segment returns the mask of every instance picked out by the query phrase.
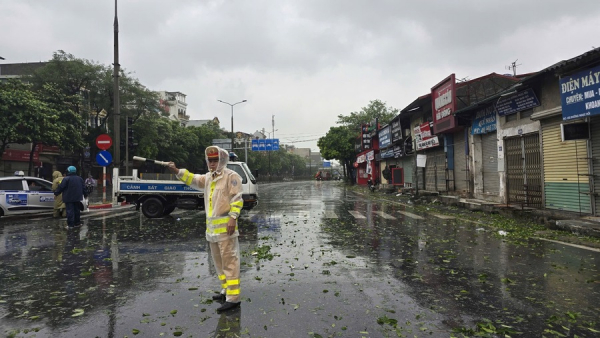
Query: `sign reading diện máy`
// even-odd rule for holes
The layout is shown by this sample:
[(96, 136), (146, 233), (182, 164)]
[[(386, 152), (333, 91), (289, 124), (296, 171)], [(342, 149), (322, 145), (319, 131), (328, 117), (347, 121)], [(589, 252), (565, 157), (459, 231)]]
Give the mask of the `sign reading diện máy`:
[(591, 116), (600, 114), (600, 66), (588, 69), (560, 79), (560, 89), (563, 120), (568, 120)]

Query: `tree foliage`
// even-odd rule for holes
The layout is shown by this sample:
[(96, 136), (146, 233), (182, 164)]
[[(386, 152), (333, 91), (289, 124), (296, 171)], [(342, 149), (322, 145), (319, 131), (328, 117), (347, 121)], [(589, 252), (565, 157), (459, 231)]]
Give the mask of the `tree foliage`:
[(356, 112), (351, 112), (349, 116), (338, 115), (338, 119), (337, 124), (347, 126), (352, 130), (359, 131), (361, 126), (361, 125), (369, 123), (377, 118), (380, 125), (388, 124), (394, 117), (398, 115), (399, 110), (395, 108), (386, 106), (386, 103), (379, 100), (371, 100), (368, 106), (362, 107), (360, 111)]
[[(90, 116), (96, 116), (102, 111), (106, 112), (106, 116), (98, 121), (97, 125), (88, 126), (78, 133), (83, 135), (84, 144), (92, 146), (98, 135), (106, 133), (107, 128), (115, 140), (115, 132), (119, 132), (121, 141), (125, 139), (126, 135), (125, 118), (132, 117), (135, 124), (142, 116), (146, 116), (149, 120), (139, 124), (151, 127), (150, 120), (154, 117), (165, 116), (165, 112), (160, 105), (158, 93), (154, 92), (143, 85), (129, 73), (122, 69), (119, 78), (119, 87), (121, 127), (119, 131), (112, 130), (114, 125), (114, 68), (88, 60), (78, 58), (61, 50), (53, 54), (52, 58), (45, 66), (38, 69), (27, 78), (36, 90), (43, 90), (44, 86), (51, 83), (66, 97), (80, 97), (79, 103), (72, 106), (72, 110), (86, 122)], [(173, 127), (162, 123), (161, 130), (173, 132)], [(154, 131), (147, 129), (139, 129), (138, 135), (148, 132), (155, 135)], [(70, 149), (69, 144), (79, 144), (75, 139), (73, 143), (61, 144), (63, 149)], [(142, 149), (143, 152), (152, 153), (150, 149)], [(123, 146), (120, 153), (125, 154), (125, 150)]]
[(259, 176), (265, 176), (269, 174), (276, 176), (286, 176), (290, 177), (295, 176), (303, 176), (308, 174), (307, 162), (304, 158), (296, 154), (288, 152), (283, 146), (278, 151), (270, 151), (248, 152), (248, 163), (249, 167), (258, 172)]
[[(45, 84), (37, 91), (33, 91), (31, 85), (17, 80), (11, 80), (0, 84), (0, 149), (2, 154), (9, 143), (22, 144), (26, 143), (52, 145), (57, 145), (67, 149), (72, 149), (83, 145), (81, 134), (83, 124), (80, 117), (73, 112), (73, 107), (78, 104), (78, 98), (61, 93), (53, 84)], [(35, 147), (30, 150), (29, 175), (31, 175), (33, 158)]]
[(350, 171), (352, 162), (356, 154), (355, 150), (356, 138), (360, 136), (361, 126), (377, 119), (380, 125), (388, 124), (399, 113), (398, 109), (392, 107), (388, 107), (385, 102), (378, 100), (372, 100), (367, 107), (362, 107), (360, 111), (356, 112), (351, 112), (349, 116), (339, 115), (337, 123), (342, 126), (336, 127), (331, 127), (327, 134), (319, 139), (317, 144), (320, 148), (321, 154), (325, 159), (335, 159), (342, 163), (345, 169), (347, 178)]

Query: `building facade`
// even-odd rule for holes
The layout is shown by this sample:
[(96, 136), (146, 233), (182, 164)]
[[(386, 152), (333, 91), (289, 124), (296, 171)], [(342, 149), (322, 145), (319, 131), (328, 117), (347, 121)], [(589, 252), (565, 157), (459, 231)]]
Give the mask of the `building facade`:
[(160, 104), (164, 111), (168, 112), (170, 120), (179, 121), (183, 127), (188, 123), (190, 117), (187, 113), (186, 95), (180, 92), (159, 91), (160, 100)]

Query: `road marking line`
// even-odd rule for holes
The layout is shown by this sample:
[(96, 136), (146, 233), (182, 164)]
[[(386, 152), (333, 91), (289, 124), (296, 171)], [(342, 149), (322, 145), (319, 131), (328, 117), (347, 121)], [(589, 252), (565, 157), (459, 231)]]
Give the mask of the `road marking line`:
[(123, 213), (117, 213), (112, 215), (106, 216), (101, 215), (98, 219), (107, 219), (111, 218), (120, 217), (126, 215), (133, 214), (131, 213), (136, 213), (139, 211), (134, 211), (136, 210), (132, 211), (131, 211)]
[(105, 215), (111, 213), (111, 211), (106, 211), (102, 212), (90, 212), (84, 215), (82, 213), (80, 218), (88, 218), (100, 216)]
[(337, 214), (333, 211), (329, 210), (326, 210), (324, 213), (324, 217), (327, 218), (332, 219), (336, 219), (338, 218)]
[(393, 219), (393, 220), (397, 219), (397, 218), (393, 216), (388, 214), (381, 211), (373, 211), (373, 213), (378, 215), (386, 219)]
[(355, 211), (348, 211), (349, 213), (357, 219), (365, 219), (367, 218), (360, 213), (361, 212)]
[(574, 247), (587, 250), (598, 252), (600, 252), (600, 249), (596, 248), (593, 248), (581, 245), (565, 242), (560, 241), (556, 240), (548, 239), (537, 237), (532, 237), (532, 238), (540, 240), (552, 242), (565, 245)]
[(452, 220), (456, 218), (457, 217), (451, 216), (447, 216), (447, 215), (431, 213), (431, 215), (441, 219), (448, 220)]
[(396, 211), (399, 213), (405, 216), (416, 219), (420, 220), (424, 219), (423, 217), (409, 212), (401, 211)]

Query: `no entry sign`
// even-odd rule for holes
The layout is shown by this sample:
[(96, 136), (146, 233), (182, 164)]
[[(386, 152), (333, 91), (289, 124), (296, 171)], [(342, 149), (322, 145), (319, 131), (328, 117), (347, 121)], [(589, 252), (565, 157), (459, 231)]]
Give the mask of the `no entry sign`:
[(112, 145), (112, 139), (109, 135), (105, 134), (100, 134), (96, 139), (96, 144), (98, 148), (102, 150), (106, 150), (110, 148)]

